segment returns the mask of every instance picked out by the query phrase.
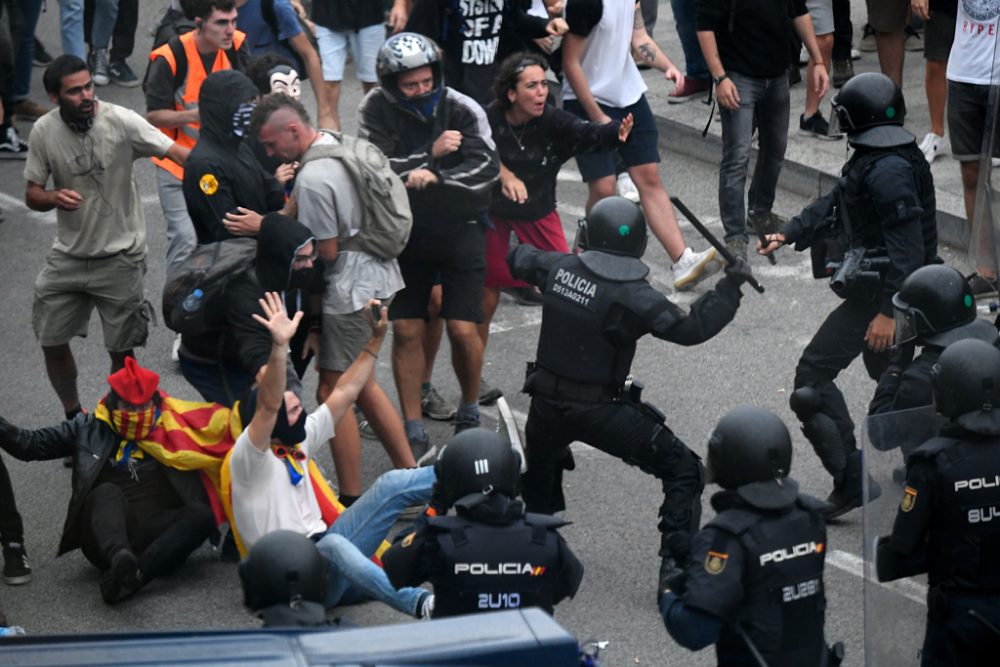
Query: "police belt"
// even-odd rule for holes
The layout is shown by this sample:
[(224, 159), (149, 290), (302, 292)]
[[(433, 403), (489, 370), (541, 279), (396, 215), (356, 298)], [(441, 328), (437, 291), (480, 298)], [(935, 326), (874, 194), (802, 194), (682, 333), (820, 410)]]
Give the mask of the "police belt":
[(611, 386), (577, 382), (552, 373), (543, 368), (536, 367), (532, 374), (531, 381), (531, 394), (557, 400), (564, 400), (587, 403), (594, 403), (617, 402), (621, 400), (622, 394), (622, 387), (611, 387)]

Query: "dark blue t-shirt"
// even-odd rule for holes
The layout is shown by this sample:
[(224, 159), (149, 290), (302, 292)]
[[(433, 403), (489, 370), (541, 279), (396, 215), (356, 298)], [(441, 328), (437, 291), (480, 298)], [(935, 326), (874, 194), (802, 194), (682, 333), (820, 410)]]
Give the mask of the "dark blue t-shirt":
[[(271, 26), (265, 19), (262, 9), (262, 0), (250, 0), (238, 9), (237, 28), (246, 34), (251, 56), (256, 57), (268, 52), (275, 52), (294, 63), (298, 62), (297, 56), (283, 41), (292, 38), (302, 32), (296, 13), (288, 0), (273, 0), (274, 14), (277, 26)], [(299, 73), (304, 77), (304, 71)]]

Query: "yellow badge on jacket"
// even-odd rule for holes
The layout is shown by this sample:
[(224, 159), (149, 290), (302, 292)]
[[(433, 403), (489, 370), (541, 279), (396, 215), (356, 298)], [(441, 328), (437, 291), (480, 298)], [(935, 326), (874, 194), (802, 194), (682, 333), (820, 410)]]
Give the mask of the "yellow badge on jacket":
[(725, 568), (728, 560), (728, 554), (715, 551), (709, 551), (706, 557), (704, 566), (706, 571), (710, 574), (715, 575), (721, 574)]
[(219, 184), (216, 178), (213, 174), (208, 173), (202, 176), (199, 182), (200, 189), (208, 196), (214, 195), (217, 190), (218, 190)]

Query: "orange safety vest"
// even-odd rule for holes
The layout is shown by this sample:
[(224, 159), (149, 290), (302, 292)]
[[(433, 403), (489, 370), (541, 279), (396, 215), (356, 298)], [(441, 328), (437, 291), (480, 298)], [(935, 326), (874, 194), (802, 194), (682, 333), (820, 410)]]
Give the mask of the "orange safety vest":
[[(207, 76), (202, 59), (195, 45), (195, 30), (179, 36), (186, 62), (186, 72), (185, 79), (174, 95), (174, 110), (179, 111), (189, 110), (197, 107), (201, 85)], [(178, 144), (189, 149), (193, 148), (197, 142), (200, 123), (192, 123), (176, 128), (159, 128), (165, 135)], [(150, 53), (150, 63), (158, 57), (163, 57), (170, 67), (172, 73), (177, 74), (177, 61), (168, 41)], [(179, 180), (183, 180), (184, 168), (168, 158), (152, 158), (154, 163), (171, 173)], [(233, 68), (225, 50), (220, 49), (217, 53), (210, 73)], [(246, 35), (237, 29), (234, 33), (233, 51), (237, 50), (243, 45)]]

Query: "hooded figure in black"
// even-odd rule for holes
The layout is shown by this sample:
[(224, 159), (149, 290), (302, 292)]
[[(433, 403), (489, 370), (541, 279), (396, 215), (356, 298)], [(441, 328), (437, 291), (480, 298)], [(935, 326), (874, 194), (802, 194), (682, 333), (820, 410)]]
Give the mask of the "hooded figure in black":
[[(245, 395), (270, 356), (271, 337), (267, 330), (252, 318), (253, 313), (264, 316), (258, 301), (267, 292), (281, 292), (289, 312), (303, 311), (308, 321), (310, 306), (310, 291), (314, 285), (315, 240), (308, 228), (294, 220), (278, 213), (268, 213), (262, 220), (259, 234), (257, 255), (253, 265), (232, 277), (211, 309), (216, 319), (212, 332), (199, 336), (183, 336), (180, 351), (182, 373), (199, 391), (205, 399), (232, 406), (235, 400)], [(292, 340), (293, 359), (300, 359), (301, 342), (298, 337)], [(290, 389), (295, 391), (298, 383), (291, 365), (289, 371)]]
[(198, 141), (186, 164), (183, 188), (186, 203), (200, 245), (234, 237), (226, 229), (223, 223), (226, 214), (242, 207), (262, 214), (281, 209), (284, 204), (284, 191), (272, 175), (264, 171), (247, 142), (243, 141), (259, 92), (255, 84), (243, 73), (234, 69), (212, 73), (200, 88), (199, 101), (201, 127)]

